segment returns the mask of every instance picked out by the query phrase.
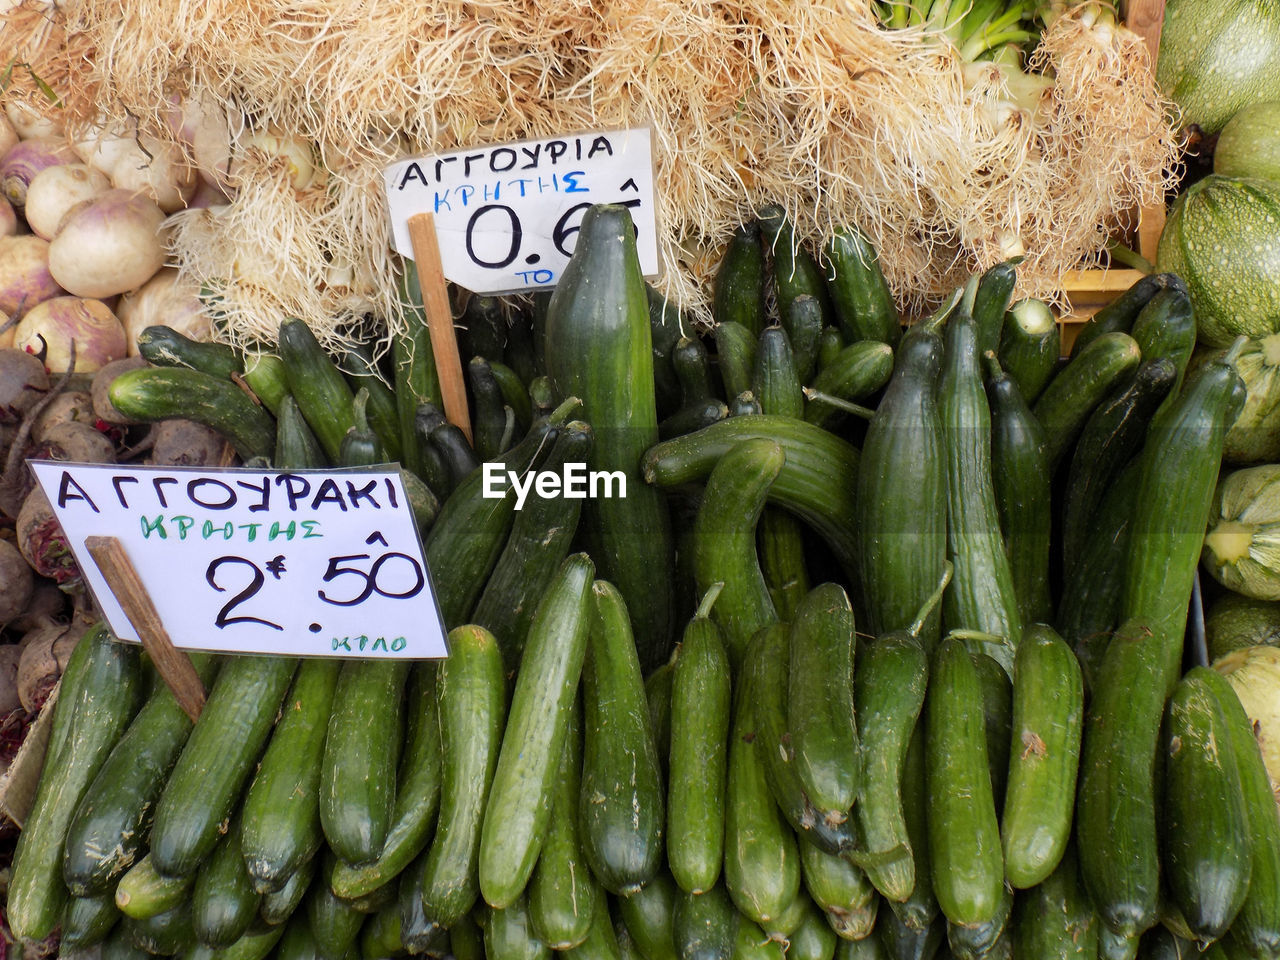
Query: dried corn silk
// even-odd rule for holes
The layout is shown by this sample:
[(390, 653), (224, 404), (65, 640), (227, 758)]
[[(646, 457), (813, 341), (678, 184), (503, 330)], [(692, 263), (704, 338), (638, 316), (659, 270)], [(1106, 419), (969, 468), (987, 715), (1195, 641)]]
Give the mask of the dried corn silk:
[[(229, 178), (237, 196), (217, 215), (192, 211), (178, 215), (172, 250), (184, 274), (220, 292), (233, 340), (270, 339), (283, 316), (299, 315), (332, 343), (366, 312), (394, 326), (399, 316), (380, 173), (394, 159), (457, 147), (648, 123), (655, 133), (663, 292), (700, 319), (707, 320), (710, 277), (731, 231), (763, 203), (783, 203), (803, 239), (817, 244), (839, 223), (856, 222), (874, 241), (900, 306), (913, 312), (944, 295), (967, 274), (1021, 250), (1020, 294), (1060, 298), (1061, 272), (1098, 262), (1112, 231), (1135, 207), (1160, 200), (1177, 154), (1171, 112), (1156, 92), (1145, 49), (1135, 34), (1101, 23), (1083, 6), (1048, 27), (1033, 60), (1053, 80), (1040, 84), (987, 65), (964, 67), (950, 45), (913, 30), (884, 32), (862, 2), (767, 0), (665, 0), (462, 2), (447, 0), (80, 0), (66, 5), (68, 47), (87, 52), (74, 63), (94, 108), (115, 117), (161, 118), (177, 96), (212, 98), (255, 130), (274, 129), (310, 141), (328, 173), (324, 186), (295, 192), (288, 172), (236, 139)], [(1034, 108), (1009, 83), (1033, 86)]]

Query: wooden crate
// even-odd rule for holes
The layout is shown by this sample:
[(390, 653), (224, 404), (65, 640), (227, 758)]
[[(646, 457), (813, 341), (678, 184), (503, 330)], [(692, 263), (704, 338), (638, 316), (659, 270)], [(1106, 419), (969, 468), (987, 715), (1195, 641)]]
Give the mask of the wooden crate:
[[(1143, 276), (1139, 271), (1127, 268), (1072, 270), (1063, 277), (1062, 286), (1072, 305), (1071, 312), (1060, 317), (1063, 351), (1069, 349), (1080, 326), (1099, 310)], [(1149, 52), (1153, 71), (1157, 58), (1166, 0), (1130, 0), (1122, 10), (1127, 26), (1143, 38)], [(1157, 244), (1165, 222), (1165, 209), (1162, 203), (1138, 210), (1137, 244), (1138, 252), (1149, 261), (1155, 262)]]

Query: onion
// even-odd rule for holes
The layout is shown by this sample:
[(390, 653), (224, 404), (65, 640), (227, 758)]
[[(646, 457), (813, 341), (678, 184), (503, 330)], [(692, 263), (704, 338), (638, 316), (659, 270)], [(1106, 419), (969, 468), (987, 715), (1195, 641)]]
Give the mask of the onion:
[(1212, 667), (1226, 677), (1235, 691), (1254, 726), (1273, 786), (1280, 787), (1280, 647), (1261, 645), (1232, 651), (1215, 662)]
[(243, 141), (245, 148), (259, 151), (273, 160), (277, 158), (284, 163), (292, 188), (299, 192), (322, 185), (326, 178), (326, 172), (319, 162), (312, 145), (307, 141), (284, 134), (273, 127), (265, 131), (256, 131), (247, 135)]
[(123, 327), (107, 305), (98, 300), (74, 297), (58, 297), (40, 304), (25, 315), (19, 323), (15, 335), (15, 346), (41, 359), (50, 372), (65, 372), (70, 360), (70, 345), (73, 338), (76, 344), (75, 373), (96, 372), (108, 362), (127, 356), (127, 345)]
[(164, 264), (165, 254), (159, 233), (165, 214), (149, 197), (115, 188), (80, 204), (67, 214), (49, 248), (49, 266), (54, 278), (68, 291), (78, 296), (102, 298), (135, 289), (148, 280)]
[(225, 192), (231, 192), (229, 177), (233, 153), (233, 142), (236, 134), (243, 129), (243, 122), (233, 123), (233, 115), (211, 95), (205, 94), (198, 98), (184, 100), (175, 115), (171, 112), (170, 121), (178, 138), (189, 147), (201, 178)]
[(61, 137), (65, 129), (64, 119), (58, 112), (60, 108), (47, 101), (42, 101), (40, 108), (29, 102), (12, 99), (5, 103), (5, 116), (22, 140)]
[(31, 182), (28, 189), (24, 214), (33, 232), (46, 240), (52, 240), (65, 214), (80, 202), (105, 192), (111, 188), (111, 181), (100, 171), (84, 163), (70, 163), (44, 169)]
[(73, 149), (61, 138), (37, 138), (19, 142), (6, 153), (0, 163), (0, 190), (8, 201), (15, 207), (23, 207), (29, 182), (42, 170), (58, 164), (76, 162), (77, 157)]
[(34, 234), (0, 237), (0, 310), (8, 314), (17, 313), (20, 309), (29, 309), (42, 302), (65, 292), (52, 275), (50, 268), (50, 243)]
[(198, 288), (192, 283), (179, 281), (178, 269), (171, 267), (164, 267), (139, 288), (121, 297), (116, 313), (124, 327), (130, 356), (137, 355), (137, 340), (140, 333), (149, 326), (166, 325), (193, 339), (202, 341), (210, 339), (211, 319), (198, 296)]
[(11, 205), (6, 198), (0, 197), (0, 236), (11, 236), (16, 235), (19, 231), (18, 218)]
[(165, 143), (149, 137), (143, 137), (135, 141), (130, 141), (130, 149), (119, 158), (109, 173), (114, 187), (142, 193), (154, 200), (167, 214), (183, 209), (194, 194), (200, 177), (180, 146), (172, 143)]
[(115, 129), (108, 128), (102, 121), (95, 125), (87, 128), (78, 135), (73, 144), (73, 149), (83, 162), (105, 174), (109, 177), (118, 163), (127, 156), (136, 145), (132, 136)]

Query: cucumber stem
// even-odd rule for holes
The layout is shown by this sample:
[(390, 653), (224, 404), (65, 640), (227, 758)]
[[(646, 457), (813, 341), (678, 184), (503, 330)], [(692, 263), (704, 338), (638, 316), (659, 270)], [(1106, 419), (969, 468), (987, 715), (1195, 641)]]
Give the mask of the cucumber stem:
[(1114, 241), (1108, 245), (1108, 253), (1113, 260), (1145, 274), (1152, 274), (1156, 271), (1154, 265), (1139, 253), (1119, 241)]
[(710, 615), (714, 603), (723, 589), (725, 585), (723, 581), (718, 581), (710, 585), (701, 600), (695, 612), (694, 619), (707, 619)]
[(950, 561), (944, 561), (943, 572), (933, 592), (925, 601), (917, 613), (916, 617), (908, 629), (908, 633), (914, 638), (918, 638), (921, 630), (941, 600), (951, 580), (954, 568)]
[(810, 387), (803, 387), (802, 392), (807, 400), (820, 402), (868, 420), (874, 416), (875, 411), (869, 408), (852, 403), (843, 399), (814, 389)]

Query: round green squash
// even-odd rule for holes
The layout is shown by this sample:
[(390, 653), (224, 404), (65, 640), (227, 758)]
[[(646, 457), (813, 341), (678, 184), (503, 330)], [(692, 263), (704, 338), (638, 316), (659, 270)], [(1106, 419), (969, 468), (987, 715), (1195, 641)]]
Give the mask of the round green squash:
[(1280, 0), (1168, 0), (1165, 9), (1157, 66), (1157, 81), (1163, 91), (1181, 108), (1183, 124), (1196, 124), (1207, 133), (1217, 133), (1237, 111), (1248, 104), (1280, 99)]
[(1203, 545), (1202, 564), (1210, 575), (1230, 590), (1258, 600), (1280, 600), (1280, 464), (1266, 464), (1230, 472), (1220, 480)]
[[(1229, 430), (1224, 441), (1223, 461), (1234, 466), (1243, 466), (1280, 461), (1280, 334), (1271, 334), (1265, 337), (1246, 341), (1233, 364), (1246, 388), (1246, 399), (1243, 409)], [(1213, 358), (1223, 356), (1226, 351), (1219, 348), (1199, 348), (1193, 357), (1191, 367), (1196, 367)]]
[(1158, 244), (1157, 257), (1159, 271), (1176, 273), (1185, 280), (1197, 318), (1200, 341), (1210, 346), (1225, 347), (1240, 335), (1258, 339), (1280, 331), (1280, 182), (1234, 178), (1211, 174), (1189, 187), (1175, 201)]
[(1205, 618), (1205, 632), (1209, 661), (1215, 661), (1231, 651), (1258, 645), (1280, 646), (1280, 602), (1258, 600), (1228, 590), (1211, 604)]
[(1280, 100), (1259, 103), (1244, 107), (1232, 117), (1220, 133), (1214, 152), (1213, 161), (1214, 172), (1225, 176), (1258, 178), (1280, 182)]

